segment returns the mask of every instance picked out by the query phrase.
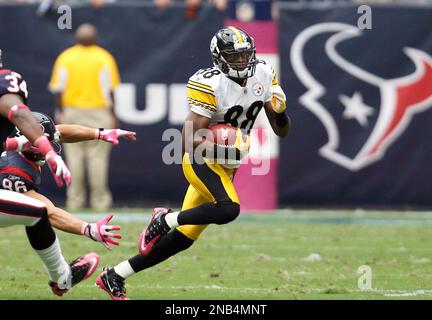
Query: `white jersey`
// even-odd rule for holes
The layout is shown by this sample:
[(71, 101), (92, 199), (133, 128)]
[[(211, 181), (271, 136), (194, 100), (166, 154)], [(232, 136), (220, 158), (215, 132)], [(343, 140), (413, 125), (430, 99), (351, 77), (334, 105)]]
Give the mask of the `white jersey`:
[(236, 127), (243, 129), (249, 133), (259, 113), (266, 102), (271, 101), (271, 85), (278, 85), (278, 80), (273, 68), (261, 61), (257, 64), (255, 74), (248, 79), (245, 87), (240, 86), (239, 84), (229, 78), (216, 67), (198, 70), (194, 75), (190, 77), (187, 86), (187, 93), (188, 103), (192, 111), (200, 115), (211, 118), (210, 125), (218, 123), (228, 123)]

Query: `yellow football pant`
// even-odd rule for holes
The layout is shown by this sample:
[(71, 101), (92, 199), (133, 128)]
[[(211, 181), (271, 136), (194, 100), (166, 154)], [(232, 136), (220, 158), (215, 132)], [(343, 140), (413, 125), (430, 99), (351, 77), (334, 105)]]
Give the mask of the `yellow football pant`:
[[(219, 201), (228, 200), (240, 204), (237, 193), (232, 181), (232, 177), (235, 170), (225, 168), (219, 164), (211, 163), (206, 160), (206, 164), (200, 164), (192, 163), (188, 153), (184, 153), (182, 165), (184, 174), (190, 184), (186, 193), (182, 207), (182, 211), (193, 208), (208, 202), (216, 203)], [(197, 240), (202, 231), (208, 226), (206, 225), (181, 225), (176, 229), (192, 240)]]

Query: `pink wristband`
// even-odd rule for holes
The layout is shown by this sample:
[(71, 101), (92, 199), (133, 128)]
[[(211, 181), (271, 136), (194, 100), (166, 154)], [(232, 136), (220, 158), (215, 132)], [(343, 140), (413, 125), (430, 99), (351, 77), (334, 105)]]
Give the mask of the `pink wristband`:
[(94, 138), (95, 140), (99, 140), (100, 138), (100, 130), (99, 129), (95, 129), (95, 133)]
[(17, 150), (19, 145), (16, 138), (7, 138), (5, 142), (4, 143), (4, 150), (9, 151), (13, 151)]
[(15, 112), (20, 109), (26, 109), (30, 110), (28, 106), (24, 105), (15, 105), (9, 109), (8, 114), (7, 116), (9, 121), (12, 122), (13, 117)]
[(54, 151), (52, 146), (47, 137), (45, 136), (41, 136), (35, 140), (34, 145), (35, 147), (39, 149), (40, 152), (44, 155), (51, 151)]

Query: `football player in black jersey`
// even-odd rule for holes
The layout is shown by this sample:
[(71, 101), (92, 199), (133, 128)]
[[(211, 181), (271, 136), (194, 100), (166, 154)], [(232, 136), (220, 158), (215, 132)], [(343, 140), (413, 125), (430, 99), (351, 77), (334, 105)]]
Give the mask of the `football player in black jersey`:
[[(62, 254), (59, 242), (48, 218), (46, 205), (40, 201), (16, 192), (5, 190), (0, 190), (0, 227), (6, 227), (14, 225), (24, 225), (28, 239), (32, 247), (44, 264), (49, 274), (49, 285), (54, 294), (61, 296), (73, 286), (90, 276), (95, 270), (99, 262), (99, 255), (91, 253), (79, 258), (68, 264)], [(62, 178), (68, 185), (71, 181), (70, 173), (62, 158), (54, 150), (48, 138), (44, 135), (40, 125), (35, 119), (29, 108), (26, 104), (28, 96), (27, 84), (19, 73), (3, 68), (0, 49), (0, 135), (1, 141), (0, 150), (3, 151), (5, 141), (16, 126), (29, 141), (45, 158), (58, 186), (63, 185)]]

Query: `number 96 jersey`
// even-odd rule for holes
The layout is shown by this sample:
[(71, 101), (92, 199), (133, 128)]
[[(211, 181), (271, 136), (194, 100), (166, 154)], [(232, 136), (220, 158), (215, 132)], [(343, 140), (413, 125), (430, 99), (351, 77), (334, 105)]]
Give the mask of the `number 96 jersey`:
[(16, 152), (3, 152), (0, 157), (0, 189), (8, 190), (20, 193), (24, 193), (33, 190), (37, 191), (41, 182), (41, 171), (40, 167), (26, 159), (24, 156)]
[(278, 80), (273, 68), (261, 61), (257, 64), (255, 74), (247, 80), (246, 86), (242, 87), (237, 83), (229, 78), (216, 67), (204, 69), (200, 70), (190, 77), (187, 86), (187, 95), (188, 103), (192, 111), (206, 117), (211, 118), (210, 125), (217, 123), (228, 123), (236, 127), (243, 129), (249, 134), (259, 113), (266, 102), (271, 101), (271, 85), (278, 85)]

